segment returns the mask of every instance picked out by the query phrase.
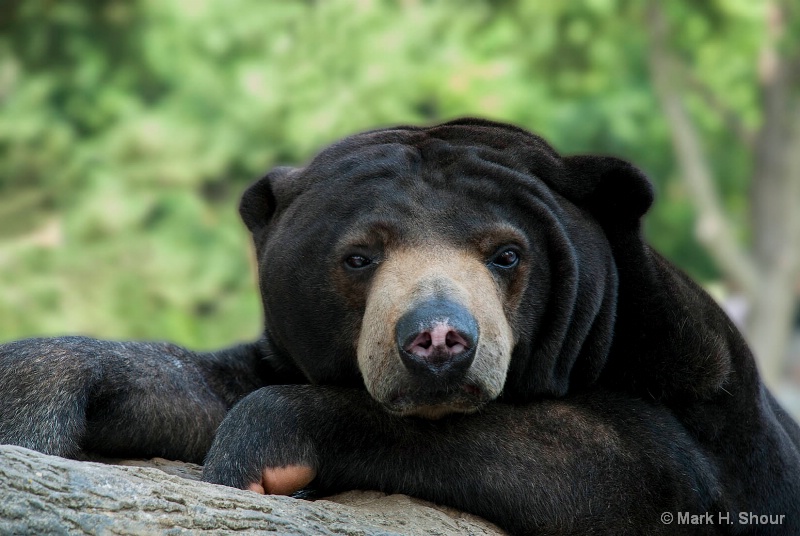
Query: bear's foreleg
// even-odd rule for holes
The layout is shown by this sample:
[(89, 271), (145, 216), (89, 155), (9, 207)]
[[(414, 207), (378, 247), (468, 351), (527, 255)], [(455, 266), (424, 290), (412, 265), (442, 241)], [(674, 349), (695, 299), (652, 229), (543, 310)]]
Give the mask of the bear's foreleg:
[(168, 343), (102, 341), (83, 337), (61, 337), (23, 340), (0, 345), (0, 443), (18, 445), (54, 455), (76, 457), (94, 454), (115, 457), (162, 457), (200, 462), (207, 452), (217, 427), (230, 406), (251, 391), (267, 383), (269, 365), (261, 357), (258, 344), (245, 345), (212, 353), (196, 353)]
[(673, 527), (663, 525), (660, 516), (662, 512), (707, 512), (716, 507), (706, 498), (717, 496), (714, 469), (672, 416), (659, 408), (609, 393), (592, 393), (592, 397), (542, 401), (523, 406), (491, 403), (473, 415), (451, 415), (435, 421), (389, 414), (363, 390), (303, 385), (264, 387), (245, 398), (229, 412), (206, 459), (203, 480), (256, 491), (289, 494), (307, 485), (325, 495), (349, 489), (375, 489), (390, 493), (404, 493), (480, 515), (515, 533), (604, 534), (629, 534), (632, 526), (649, 534), (676, 533)]

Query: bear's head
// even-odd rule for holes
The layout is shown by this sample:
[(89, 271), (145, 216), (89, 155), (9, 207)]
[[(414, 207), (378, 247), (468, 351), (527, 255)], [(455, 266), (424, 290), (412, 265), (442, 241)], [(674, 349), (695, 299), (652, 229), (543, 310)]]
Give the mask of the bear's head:
[(324, 150), (307, 167), (275, 169), (245, 192), (239, 211), (255, 240), (267, 335), (279, 354), (291, 360), (313, 384), (362, 385), (391, 412), (435, 418), (451, 412), (468, 412), (497, 397), (521, 402), (536, 396), (558, 396), (596, 381), (604, 365), (613, 337), (618, 287), (617, 270), (608, 237), (609, 230), (638, 235), (639, 221), (652, 202), (652, 187), (639, 171), (619, 159), (600, 157), (561, 157), (540, 138), (513, 126), (474, 119), (463, 119), (428, 128), (402, 127), (377, 130), (351, 136)]

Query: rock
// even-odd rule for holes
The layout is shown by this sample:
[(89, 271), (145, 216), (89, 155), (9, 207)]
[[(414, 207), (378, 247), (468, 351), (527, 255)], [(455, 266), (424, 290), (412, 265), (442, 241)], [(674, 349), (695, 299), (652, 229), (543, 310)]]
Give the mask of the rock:
[(354, 491), (314, 501), (278, 496), (264, 496), (199, 481), (201, 468), (196, 465), (157, 459), (146, 461), (115, 461), (116, 465), (67, 459), (46, 455), (16, 446), (0, 446), (0, 535), (31, 535), (90, 534), (94, 535), (187, 534), (221, 534), (373, 535), (453, 535), (457, 534), (494, 535), (503, 534), (498, 528), (480, 518), (402, 495), (389, 495), (368, 491)]

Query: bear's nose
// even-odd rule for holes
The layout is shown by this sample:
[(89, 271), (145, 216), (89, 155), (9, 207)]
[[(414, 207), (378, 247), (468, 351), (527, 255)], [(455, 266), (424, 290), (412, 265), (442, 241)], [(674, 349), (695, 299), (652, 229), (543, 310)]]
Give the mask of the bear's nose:
[(446, 322), (439, 322), (430, 329), (420, 332), (404, 349), (418, 357), (425, 359), (432, 358), (438, 354), (446, 358), (457, 355), (471, 347), (465, 336), (458, 332)]
[(401, 359), (408, 370), (414, 375), (448, 381), (457, 379), (464, 374), (473, 361), (478, 340), (478, 331), (477, 322), (465, 307), (452, 301), (444, 299), (432, 299), (421, 304), (404, 314), (396, 324), (396, 338)]

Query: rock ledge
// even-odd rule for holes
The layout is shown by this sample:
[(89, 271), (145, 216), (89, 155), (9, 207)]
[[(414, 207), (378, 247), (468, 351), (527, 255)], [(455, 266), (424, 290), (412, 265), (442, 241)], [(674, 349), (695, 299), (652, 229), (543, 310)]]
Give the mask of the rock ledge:
[(119, 465), (71, 460), (46, 455), (16, 446), (0, 446), (0, 534), (31, 535), (89, 534), (93, 535), (188, 534), (220, 534), (373, 535), (501, 535), (502, 531), (480, 518), (402, 495), (387, 495), (377, 492), (353, 491), (313, 502), (285, 497), (266, 496), (200, 482), (200, 466), (158, 459), (146, 461), (118, 461)]

